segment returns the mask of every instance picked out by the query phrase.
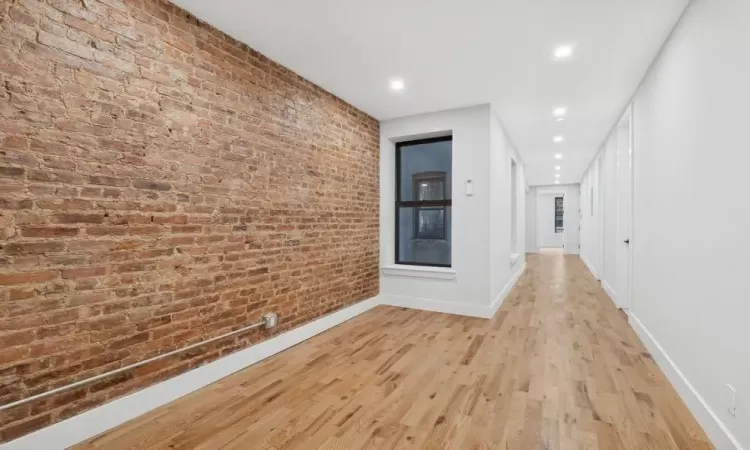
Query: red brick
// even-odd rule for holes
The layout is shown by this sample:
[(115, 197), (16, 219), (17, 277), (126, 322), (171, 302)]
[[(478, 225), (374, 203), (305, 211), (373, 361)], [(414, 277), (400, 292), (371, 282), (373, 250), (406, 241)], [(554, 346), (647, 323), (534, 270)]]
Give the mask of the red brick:
[[(37, 200), (37, 206), (41, 209), (62, 210), (66, 211), (75, 210), (81, 210), (92, 209), (93, 204), (90, 200), (74, 199), (59, 199), (41, 199)], [(50, 186), (33, 186), (29, 189), (35, 189), (37, 193), (41, 194), (45, 193), (45, 187), (52, 187)], [(55, 195), (64, 195), (62, 191), (66, 188), (59, 188), (54, 190)]]
[(20, 361), (25, 359), (29, 353), (28, 348), (24, 347), (16, 347), (12, 348), (0, 348), (0, 366), (6, 366), (12, 362)]
[(15, 439), (28, 433), (48, 425), (52, 423), (52, 417), (50, 413), (46, 413), (21, 422), (14, 422), (0, 431), (0, 440), (6, 442)]
[[(280, 327), (272, 332), (222, 341), (98, 385), (31, 404), (22, 411), (0, 417), (0, 440), (26, 433), (214, 359), (378, 293), (379, 122), (163, 0), (20, 0), (8, 3), (10, 26), (0, 29), (0, 70), (10, 77), (3, 86), (12, 96), (11, 106), (24, 114), (9, 113), (0, 122), (0, 208), (8, 237), (0, 242), (0, 337), (32, 330), (37, 340), (0, 350), (0, 366), (19, 369), (3, 372), (2, 385), (15, 386), (19, 397), (109, 368), (131, 353), (166, 351), (257, 320), (261, 310), (282, 313)], [(8, 340), (23, 342), (29, 336), (18, 334)]]
[(90, 176), (88, 180), (89, 184), (111, 186), (120, 187), (129, 186), (129, 181), (125, 178), (121, 178), (105, 176)]
[(67, 269), (62, 271), (62, 278), (67, 279), (74, 279), (94, 277), (106, 275), (107, 271), (107, 267), (92, 267), (88, 268)]
[(29, 180), (35, 181), (59, 183), (72, 184), (82, 184), (84, 178), (74, 173), (65, 172), (49, 170), (28, 170), (28, 176)]
[(154, 216), (152, 222), (159, 224), (187, 224), (187, 216), (183, 215), (178, 216)]
[(202, 227), (201, 226), (193, 225), (186, 225), (184, 226), (172, 226), (171, 229), (173, 233), (198, 233), (202, 231)]
[(7, 285), (24, 284), (44, 282), (57, 278), (58, 273), (55, 271), (43, 271), (41, 272), (26, 272), (18, 273), (0, 274), (0, 285)]
[(21, 300), (33, 297), (37, 295), (36, 290), (32, 289), (12, 289), (9, 293), (9, 300), (13, 301), (16, 300)]
[(102, 223), (104, 220), (104, 216), (100, 214), (56, 214), (54, 217), (56, 223), (64, 224), (79, 223), (93, 224)]
[(33, 208), (33, 201), (30, 199), (22, 199), (4, 198), (0, 197), (0, 209), (11, 210), (27, 210)]
[(25, 168), (9, 167), (0, 167), (0, 177), (17, 178), (23, 178), (25, 174)]
[(99, 228), (88, 228), (86, 231), (87, 234), (91, 236), (121, 236), (127, 234), (127, 227), (101, 227)]
[(154, 181), (146, 180), (137, 180), (133, 182), (133, 186), (137, 189), (155, 190), (162, 191), (168, 191), (172, 188), (170, 184), (165, 182)]
[(92, 188), (86, 187), (81, 189), (80, 194), (81, 197), (94, 197), (94, 198), (103, 196), (102, 195), (102, 189), (100, 188)]
[(2, 248), (5, 253), (11, 255), (34, 254), (40, 254), (60, 252), (64, 250), (65, 246), (65, 242), (37, 242), (33, 243), (13, 243), (5, 244)]
[(89, 46), (79, 44), (67, 38), (54, 35), (40, 30), (37, 36), (38, 43), (61, 50), (84, 59), (93, 59), (93, 49)]
[(36, 19), (31, 15), (27, 13), (20, 8), (15, 6), (11, 7), (9, 13), (10, 17), (19, 22), (31, 26), (36, 26)]
[(23, 150), (27, 149), (29, 145), (29, 141), (27, 137), (19, 136), (15, 136), (11, 135), (6, 137), (5, 138), (2, 143), (2, 148), (10, 150), (10, 149)]
[(9, 347), (27, 344), (33, 341), (35, 337), (35, 330), (22, 330), (8, 333), (0, 332), (0, 348), (4, 348)]
[(76, 236), (79, 232), (78, 228), (55, 227), (22, 227), (21, 232), (22, 236), (27, 237), (67, 237)]
[(150, 334), (149, 332), (142, 332), (126, 338), (112, 341), (108, 348), (109, 351), (117, 350), (125, 348), (145, 342), (149, 340)]

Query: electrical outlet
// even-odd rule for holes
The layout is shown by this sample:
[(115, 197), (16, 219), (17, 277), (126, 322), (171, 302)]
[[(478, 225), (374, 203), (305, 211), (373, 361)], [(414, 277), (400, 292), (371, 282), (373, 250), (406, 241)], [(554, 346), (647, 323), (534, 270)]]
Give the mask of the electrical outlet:
[(734, 387), (728, 384), (726, 386), (729, 396), (728, 401), (729, 399), (729, 405), (728, 410), (730, 414), (734, 417), (736, 417), (736, 391)]

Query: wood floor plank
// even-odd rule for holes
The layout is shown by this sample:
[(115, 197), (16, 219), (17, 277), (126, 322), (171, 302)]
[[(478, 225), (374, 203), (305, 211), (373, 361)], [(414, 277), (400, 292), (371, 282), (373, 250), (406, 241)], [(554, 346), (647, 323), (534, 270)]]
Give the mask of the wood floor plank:
[(342, 449), (561, 449), (712, 449), (710, 442), (621, 314), (576, 256), (528, 255), (528, 269), (492, 320), (381, 306), (275, 356), (78, 445), (73, 449)]

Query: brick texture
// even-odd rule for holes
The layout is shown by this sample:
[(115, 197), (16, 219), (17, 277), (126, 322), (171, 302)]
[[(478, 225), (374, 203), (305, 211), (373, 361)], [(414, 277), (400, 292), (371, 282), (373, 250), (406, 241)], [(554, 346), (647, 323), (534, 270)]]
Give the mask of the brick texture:
[[(167, 2), (153, 0), (0, 0), (0, 405), (236, 329), (273, 310), (280, 315), (279, 333), (378, 293), (378, 121)], [(254, 331), (84, 387), (0, 413), (0, 441), (5, 442), (270, 337), (270, 332)]]

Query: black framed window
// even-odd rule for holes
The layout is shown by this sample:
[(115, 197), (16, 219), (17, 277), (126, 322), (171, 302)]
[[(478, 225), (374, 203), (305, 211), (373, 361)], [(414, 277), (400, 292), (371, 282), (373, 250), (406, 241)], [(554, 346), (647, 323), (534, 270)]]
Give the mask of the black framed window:
[(401, 264), (451, 267), (451, 223), (452, 137), (441, 137), (397, 143), (396, 148), (396, 263)]
[(564, 197), (555, 197), (555, 233), (562, 233), (564, 230), (564, 224), (563, 220), (564, 214)]

